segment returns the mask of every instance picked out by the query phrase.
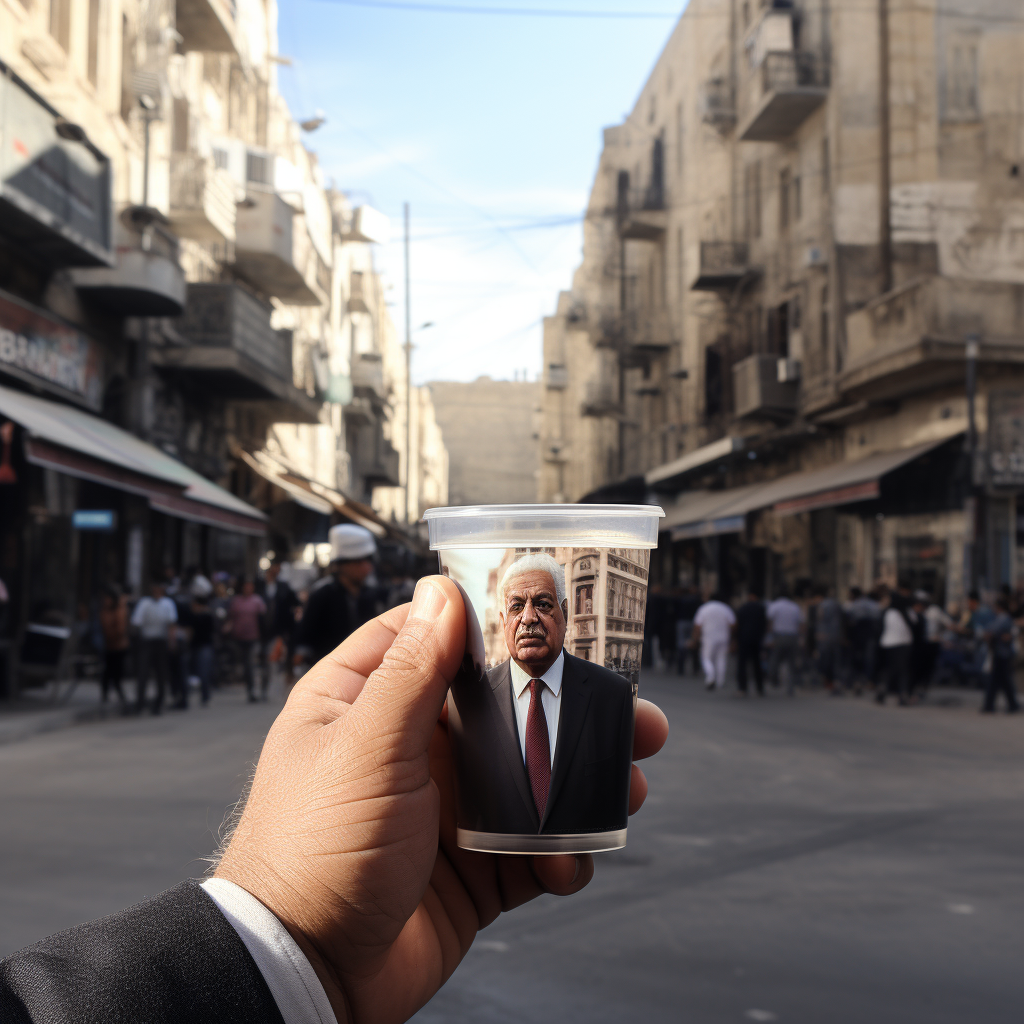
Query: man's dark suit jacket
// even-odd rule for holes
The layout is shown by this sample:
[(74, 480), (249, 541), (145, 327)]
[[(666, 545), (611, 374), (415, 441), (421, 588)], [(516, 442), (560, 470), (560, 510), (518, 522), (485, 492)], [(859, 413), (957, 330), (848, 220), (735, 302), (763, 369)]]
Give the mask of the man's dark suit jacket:
[(120, 913), (58, 933), (0, 962), (0, 1020), (5, 1024), (68, 1024), (74, 1022), (109, 1024), (283, 1024), (282, 1016), (257, 966), (239, 936), (211, 898), (194, 882), (188, 882)]
[(565, 653), (558, 730), (547, 805), (541, 817), (534, 805), (519, 738), (509, 662), (494, 667), (484, 678), (461, 672), (452, 685), (448, 727), (454, 732), (460, 828), (487, 833), (564, 835), (618, 830), (626, 828), (634, 718), (634, 708), (630, 682), (609, 670)]

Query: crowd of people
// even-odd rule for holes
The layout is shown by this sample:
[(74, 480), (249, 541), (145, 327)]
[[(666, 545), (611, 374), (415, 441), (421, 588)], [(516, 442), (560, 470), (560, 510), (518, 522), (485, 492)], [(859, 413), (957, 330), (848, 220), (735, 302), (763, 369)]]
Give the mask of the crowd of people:
[(930, 594), (901, 582), (895, 587), (877, 585), (869, 594), (854, 586), (843, 603), (827, 587), (817, 585), (798, 597), (783, 587), (770, 602), (751, 589), (734, 605), (716, 593), (703, 598), (691, 587), (672, 594), (652, 588), (647, 614), (647, 658), (683, 674), (690, 662), (709, 690), (725, 686), (733, 661), (737, 688), (745, 696), (752, 681), (758, 695), (764, 696), (766, 683), (792, 695), (797, 687), (819, 685), (835, 695), (871, 693), (879, 704), (893, 697), (901, 706), (920, 702), (933, 685), (954, 684), (983, 690), (982, 712), (994, 713), (1001, 695), (1009, 713), (1020, 711), (1014, 676), (1019, 629), (1024, 623), (1024, 597), (1005, 588), (990, 602), (972, 590), (964, 608), (944, 609)]
[[(169, 569), (133, 605), (117, 585), (108, 586), (102, 595), (90, 636), (101, 662), (100, 683), (102, 701), (115, 697), (126, 712), (160, 714), (166, 706), (180, 711), (189, 708), (191, 690), (198, 690), (201, 705), (207, 705), (215, 688), (242, 679), (250, 702), (267, 700), (271, 677), (275, 672), (286, 687), (357, 628), (381, 612), (409, 600), (415, 580), (400, 572), (383, 579), (376, 563), (377, 547), (373, 534), (359, 525), (343, 524), (330, 529), (331, 559), (319, 579), (307, 586), (293, 585), (287, 563), (273, 559), (256, 578), (235, 578), (221, 571), (209, 578), (192, 565), (180, 577)], [(130, 668), (134, 677), (134, 696), (126, 692), (126, 675)]]

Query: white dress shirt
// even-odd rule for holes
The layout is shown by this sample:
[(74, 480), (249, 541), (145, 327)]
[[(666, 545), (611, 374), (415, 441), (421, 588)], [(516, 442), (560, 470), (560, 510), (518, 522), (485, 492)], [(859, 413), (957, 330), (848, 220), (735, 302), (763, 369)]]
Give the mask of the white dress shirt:
[[(553, 765), (558, 729), (564, 659), (564, 650), (552, 666), (539, 678), (545, 684), (541, 693), (541, 701), (548, 728), (550, 757)], [(525, 764), (526, 732), (530, 701), (529, 682), (534, 678), (517, 665), (512, 659), (510, 663), (514, 705), (516, 714), (521, 750)]]
[(263, 977), (286, 1024), (337, 1024), (330, 1002), (314, 970), (286, 928), (263, 903), (236, 884), (222, 878), (208, 878), (201, 886), (213, 900), (235, 930), (248, 950)]

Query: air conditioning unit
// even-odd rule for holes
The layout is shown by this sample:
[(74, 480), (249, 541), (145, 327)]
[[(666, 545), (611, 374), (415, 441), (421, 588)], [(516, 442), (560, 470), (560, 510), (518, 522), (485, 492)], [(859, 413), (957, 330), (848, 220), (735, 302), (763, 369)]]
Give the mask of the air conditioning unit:
[(736, 417), (759, 416), (770, 418), (787, 418), (796, 413), (798, 397), (798, 382), (792, 379), (780, 380), (780, 365), (789, 360), (781, 360), (775, 355), (757, 354), (740, 361), (733, 366), (735, 409)]
[(801, 378), (801, 363), (798, 359), (780, 358), (777, 362), (777, 379), (780, 383), (793, 382), (798, 382)]

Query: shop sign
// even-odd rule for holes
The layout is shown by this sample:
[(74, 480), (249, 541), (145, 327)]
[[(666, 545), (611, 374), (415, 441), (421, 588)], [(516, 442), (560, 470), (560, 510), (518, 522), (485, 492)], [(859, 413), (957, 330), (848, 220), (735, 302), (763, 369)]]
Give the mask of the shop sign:
[(987, 476), (990, 486), (1004, 488), (1024, 488), (1024, 391), (996, 392), (989, 395), (988, 412)]
[(72, 527), (79, 530), (110, 532), (116, 530), (116, 513), (112, 510), (75, 510), (72, 514)]
[(99, 346), (78, 329), (4, 292), (0, 292), (0, 370), (33, 383), (43, 383), (53, 392), (74, 398), (95, 410), (100, 409), (102, 394)]

